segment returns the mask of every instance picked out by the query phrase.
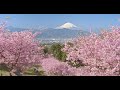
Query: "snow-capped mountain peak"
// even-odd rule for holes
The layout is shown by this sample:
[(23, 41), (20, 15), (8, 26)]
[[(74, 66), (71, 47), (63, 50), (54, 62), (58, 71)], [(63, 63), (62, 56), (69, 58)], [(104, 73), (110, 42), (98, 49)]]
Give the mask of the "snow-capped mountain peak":
[(70, 29), (78, 27), (77, 26), (69, 22), (66, 23), (56, 28), (57, 29)]

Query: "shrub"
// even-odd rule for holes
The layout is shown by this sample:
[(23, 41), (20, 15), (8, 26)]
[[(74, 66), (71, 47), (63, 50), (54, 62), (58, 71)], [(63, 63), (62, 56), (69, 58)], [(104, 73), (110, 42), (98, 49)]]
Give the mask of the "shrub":
[(43, 50), (44, 52), (44, 54), (48, 54), (49, 53), (49, 49), (46, 45)]
[(67, 56), (66, 57), (66, 53), (61, 50), (63, 47), (64, 46), (58, 43), (57, 44), (53, 44), (50, 49), (51, 51), (51, 52), (56, 59), (63, 61), (65, 61)]

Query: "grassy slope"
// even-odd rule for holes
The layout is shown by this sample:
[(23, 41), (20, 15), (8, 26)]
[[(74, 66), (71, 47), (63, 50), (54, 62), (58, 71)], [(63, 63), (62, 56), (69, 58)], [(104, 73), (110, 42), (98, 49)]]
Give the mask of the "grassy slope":
[(2, 73), (2, 76), (9, 76), (9, 72), (4, 70), (2, 72), (0, 69), (0, 77)]

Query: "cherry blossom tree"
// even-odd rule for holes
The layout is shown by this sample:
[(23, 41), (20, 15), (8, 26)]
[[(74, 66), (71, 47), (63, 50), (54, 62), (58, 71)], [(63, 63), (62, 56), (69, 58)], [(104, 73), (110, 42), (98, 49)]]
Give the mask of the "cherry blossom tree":
[(65, 51), (67, 54), (67, 58), (68, 62), (74, 63), (79, 62), (83, 62), (81, 63), (85, 65), (82, 68), (82, 72), (80, 67), (79, 75), (86, 73), (89, 75), (120, 75), (120, 28), (118, 27), (112, 27), (111, 31), (102, 31), (100, 35), (98, 35), (94, 33), (88, 36), (82, 36), (70, 43), (72, 44), (70, 45), (66, 43), (64, 48), (63, 51)]
[(29, 31), (13, 32), (5, 32), (4, 27), (0, 27), (0, 63), (5, 63), (10, 69), (11, 70), (16, 69), (14, 70), (19, 70), (21, 71), (27, 67), (31, 66), (32, 65), (40, 63), (40, 60), (44, 57), (43, 52), (43, 48), (40, 44), (35, 38), (37, 34), (38, 33), (33, 34), (33, 33)]
[(46, 75), (49, 76), (75, 76), (76, 74), (76, 68), (72, 67), (66, 63), (64, 62), (62, 62), (58, 60), (53, 57), (51, 57), (49, 58), (44, 59), (41, 61), (41, 65), (43, 69), (44, 70)]

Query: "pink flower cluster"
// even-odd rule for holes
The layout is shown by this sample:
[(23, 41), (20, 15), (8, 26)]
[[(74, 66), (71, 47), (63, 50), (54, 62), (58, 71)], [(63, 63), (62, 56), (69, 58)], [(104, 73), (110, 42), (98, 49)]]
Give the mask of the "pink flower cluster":
[(111, 75), (113, 75), (108, 72), (104, 73), (103, 72), (99, 72), (97, 68), (93, 67), (95, 68), (89, 69), (92, 67), (88, 66), (87, 66), (76, 68), (69, 65), (65, 62), (61, 62), (57, 60), (56, 59), (51, 57), (52, 58), (47, 58), (42, 60), (41, 63), (41, 65), (43, 69), (45, 72), (44, 74), (48, 76), (108, 76), (108, 74)]
[(43, 49), (40, 45), (40, 43), (39, 42), (35, 40), (35, 35), (36, 37), (37, 33), (33, 34), (33, 33), (29, 31), (13, 32), (9, 32), (5, 31), (3, 27), (0, 27), (0, 63), (6, 63), (8, 67), (9, 66), (12, 69), (17, 69), (17, 68), (21, 69), (34, 64), (38, 64), (43, 57), (42, 49)]
[[(92, 34), (88, 36), (84, 36), (80, 37), (72, 42), (70, 42), (74, 45), (70, 46), (70, 45), (66, 43), (64, 48), (63, 49), (67, 54), (67, 60), (70, 62), (81, 61), (85, 66), (81, 67), (83, 68), (83, 71), (86, 67), (88, 68), (84, 71), (88, 70), (87, 71), (86, 73), (89, 75), (120, 75), (120, 28), (118, 27), (112, 27), (111, 31), (102, 31), (100, 35), (93, 33)], [(81, 76), (81, 68), (80, 67), (80, 72), (78, 72)], [(82, 74), (83, 76), (84, 74), (84, 73)]]
[(61, 62), (57, 60), (56, 59), (51, 57), (52, 58), (49, 58), (43, 59), (41, 65), (43, 69), (44, 70), (46, 75), (51, 76), (74, 76), (75, 74), (75, 70), (77, 70), (66, 63), (65, 62)]

